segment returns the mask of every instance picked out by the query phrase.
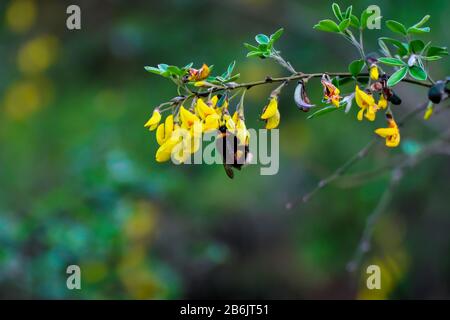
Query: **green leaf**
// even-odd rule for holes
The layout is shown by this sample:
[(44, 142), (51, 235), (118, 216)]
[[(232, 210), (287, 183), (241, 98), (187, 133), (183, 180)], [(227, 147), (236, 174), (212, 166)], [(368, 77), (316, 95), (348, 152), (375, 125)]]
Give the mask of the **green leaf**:
[(407, 35), (407, 31), (405, 26), (399, 22), (398, 22), (394, 20), (389, 20), (387, 21), (386, 22), (386, 26), (392, 31), (396, 33), (401, 34), (406, 36)]
[(356, 28), (360, 28), (360, 22), (358, 18), (354, 15), (351, 15), (350, 19), (351, 23), (350, 24), (351, 26)]
[(164, 72), (168, 70), (167, 69), (169, 66), (166, 64), (158, 64), (158, 68), (162, 71)]
[(361, 72), (364, 67), (365, 63), (364, 60), (356, 60), (352, 62), (351, 62), (348, 68), (349, 72), (355, 77)]
[(406, 65), (391, 75), (387, 82), (388, 87), (392, 87), (394, 86), (402, 80), (406, 75), (408, 71), (408, 67)]
[(234, 81), (240, 78), (240, 73), (236, 74), (229, 78), (224, 81), (226, 83)]
[(307, 117), (308, 120), (319, 116), (322, 116), (333, 111), (337, 110), (339, 109), (334, 106), (327, 106), (313, 113)]
[(157, 68), (149, 66), (145, 66), (144, 69), (149, 72), (156, 74), (161, 75), (162, 72), (161, 71), (159, 68)]
[(230, 63), (227, 69), (227, 74), (226, 78), (229, 78), (231, 75), (234, 69), (236, 61), (234, 61)]
[(379, 40), (379, 44), (381, 40), (383, 43), (388, 43), (396, 47), (398, 55), (403, 56), (407, 55), (409, 50), (409, 47), (407, 43), (404, 43), (395, 39), (387, 37), (380, 37)]
[(340, 31), (338, 26), (334, 21), (327, 19), (326, 20), (322, 20), (317, 24), (313, 27), (314, 29), (327, 32), (334, 32), (339, 33)]
[(267, 44), (259, 44), (258, 49), (259, 51), (264, 52), (269, 50), (269, 45)]
[(430, 28), (429, 27), (419, 28), (413, 27), (409, 27), (407, 31), (408, 34), (422, 34), (430, 32)]
[(416, 39), (418, 40), (414, 40), (409, 43), (409, 49), (411, 53), (413, 53), (417, 54), (421, 52), (424, 48), (425, 46), (424, 41)]
[(374, 12), (369, 12), (366, 7), (366, 9), (361, 13), (360, 24), (361, 29), (365, 29), (367, 26), (367, 20), (370, 16), (374, 14)]
[(177, 67), (175, 66), (168, 66), (167, 68), (167, 72), (168, 71), (170, 75), (178, 75), (178, 76), (182, 74), (183, 73), (185, 72), (183, 71)]
[(193, 66), (193, 62), (190, 63), (183, 67), (183, 69), (187, 70), (191, 68)]
[(427, 52), (427, 56), (437, 56), (448, 55), (447, 47), (430, 46)]
[(284, 30), (285, 29), (281, 28), (279, 29), (274, 33), (270, 36), (270, 42), (273, 43), (280, 38), (284, 31)]
[(423, 81), (427, 79), (427, 73), (420, 67), (416, 65), (415, 66), (411, 66), (409, 69), (409, 74), (414, 78), (418, 80)]
[(344, 15), (345, 20), (346, 19), (351, 17), (352, 11), (352, 5), (350, 5), (347, 9)]
[(377, 60), (380, 62), (388, 65), (395, 66), (404, 66), (405, 64), (406, 63), (401, 60), (396, 58), (382, 57)]
[(267, 45), (268, 44), (270, 40), (269, 37), (264, 34), (259, 34), (255, 36), (255, 39), (258, 44), (263, 44)]
[(412, 26), (418, 28), (420, 27), (428, 21), (430, 17), (430, 15), (425, 15), (419, 22)]
[(341, 32), (345, 30), (349, 27), (351, 20), (350, 22), (350, 18), (348, 18), (344, 20), (338, 25), (339, 29)]
[(430, 61), (434, 61), (438, 60), (442, 58), (441, 56), (423, 56), (421, 57), (423, 60)]
[(248, 43), (245, 43), (243, 44), (248, 50), (253, 51), (257, 51), (258, 49), (259, 48), (255, 46)]
[(342, 13), (338, 4), (337, 3), (333, 3), (332, 5), (332, 9), (335, 16), (339, 21), (342, 21), (343, 19)]
[(264, 54), (260, 51), (251, 51), (247, 53), (246, 57), (262, 57), (263, 55)]

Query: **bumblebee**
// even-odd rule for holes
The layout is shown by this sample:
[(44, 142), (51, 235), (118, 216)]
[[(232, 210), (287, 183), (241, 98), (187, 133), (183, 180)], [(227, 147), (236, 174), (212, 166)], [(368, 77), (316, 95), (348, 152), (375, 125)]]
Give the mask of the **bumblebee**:
[(250, 161), (250, 156), (249, 147), (247, 143), (242, 144), (238, 137), (234, 134), (229, 131), (225, 125), (219, 126), (219, 133), (216, 139), (216, 148), (222, 156), (223, 164), (226, 173), (229, 178), (233, 179), (234, 175), (233, 167), (234, 169), (241, 170), (242, 166)]

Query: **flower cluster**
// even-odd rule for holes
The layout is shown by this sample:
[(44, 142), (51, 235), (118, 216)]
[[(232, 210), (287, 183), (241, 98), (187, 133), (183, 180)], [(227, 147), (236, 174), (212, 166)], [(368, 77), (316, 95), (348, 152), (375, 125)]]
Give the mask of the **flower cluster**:
[(202, 134), (209, 132), (218, 132), (225, 131), (235, 135), (241, 145), (249, 145), (249, 134), (245, 122), (243, 106), (241, 103), (231, 117), (228, 108), (229, 103), (227, 97), (216, 95), (209, 99), (205, 99), (197, 98), (192, 101), (192, 105), (190, 109), (186, 109), (182, 103), (176, 107), (171, 107), (166, 111), (172, 111), (172, 114), (168, 115), (161, 124), (162, 112), (158, 107), (154, 110), (152, 115), (144, 126), (151, 131), (156, 130), (156, 140), (159, 146), (156, 155), (156, 162), (164, 162), (172, 159), (178, 163), (184, 163), (191, 154), (197, 152), (202, 142)]
[[(270, 35), (260, 34), (255, 36), (256, 44), (243, 44), (249, 51), (246, 56), (250, 58), (271, 59), (290, 72), (286, 77), (274, 78), (268, 76), (263, 80), (246, 83), (235, 83), (240, 74), (233, 74), (235, 63), (231, 62), (224, 73), (216, 75), (212, 74), (213, 66), (204, 64), (198, 69), (192, 68), (192, 63), (182, 67), (160, 64), (156, 67), (146, 67), (147, 71), (158, 74), (171, 80), (177, 85), (178, 96), (156, 108), (145, 126), (152, 130), (156, 130), (156, 139), (159, 145), (156, 155), (157, 162), (167, 161), (171, 158), (180, 163), (185, 163), (189, 156), (197, 151), (201, 143), (202, 134), (216, 130), (218, 138), (229, 138), (241, 145), (248, 146), (249, 138), (244, 116), (244, 97), (247, 90), (258, 85), (281, 84), (272, 91), (260, 116), (267, 130), (278, 128), (280, 124), (279, 96), (283, 88), (295, 79), (297, 83), (294, 94), (294, 101), (299, 110), (306, 112), (315, 110), (306, 118), (310, 119), (339, 110), (350, 111), (354, 100), (359, 108), (356, 114), (356, 120), (375, 122), (378, 113), (384, 113), (387, 120), (387, 127), (375, 129), (375, 134), (386, 139), (386, 147), (397, 147), (401, 141), (399, 127), (394, 119), (395, 106), (401, 104), (401, 98), (394, 92), (393, 87), (402, 81), (429, 88), (428, 97), (429, 102), (424, 115), (425, 121), (431, 117), (434, 105), (446, 100), (450, 94), (448, 86), (450, 79), (434, 81), (429, 77), (426, 62), (436, 61), (448, 54), (446, 47), (438, 47), (414, 38), (415, 34), (425, 34), (431, 31), (425, 25), (431, 16), (427, 15), (409, 28), (397, 21), (389, 20), (385, 23), (389, 30), (401, 36), (400, 40), (388, 37), (378, 38), (379, 52), (366, 53), (364, 49), (363, 35), (369, 20), (376, 21), (371, 16), (375, 13), (368, 8), (357, 16), (351, 5), (343, 11), (338, 4), (332, 3), (332, 9), (335, 19), (320, 20), (313, 28), (317, 30), (333, 33), (346, 39), (358, 50), (359, 58), (348, 65), (348, 72), (328, 73), (324, 72), (308, 74), (296, 71), (290, 62), (284, 59), (274, 45), (283, 33), (283, 28)], [(312, 78), (320, 78), (323, 89), (322, 109), (312, 103), (306, 92), (306, 86)], [(230, 114), (228, 106), (239, 93), (231, 94), (232, 91), (241, 89), (241, 98), (234, 113)], [(231, 150), (235, 159), (246, 157), (246, 151), (238, 155), (233, 146)], [(171, 111), (162, 124), (161, 114), (166, 111)], [(346, 83), (352, 83), (350, 92), (346, 92)], [(227, 174), (233, 176), (231, 169), (225, 167)], [(240, 165), (233, 163), (233, 167), (240, 169)], [(190, 100), (190, 108), (184, 108)]]

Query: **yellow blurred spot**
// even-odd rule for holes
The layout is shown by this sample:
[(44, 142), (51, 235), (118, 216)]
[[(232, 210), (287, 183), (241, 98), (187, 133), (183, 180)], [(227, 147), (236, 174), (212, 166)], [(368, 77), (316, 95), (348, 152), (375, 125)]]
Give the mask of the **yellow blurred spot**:
[(136, 246), (128, 250), (119, 263), (117, 272), (121, 281), (129, 294), (135, 299), (149, 299), (156, 298), (162, 289), (158, 280), (150, 269), (146, 259), (146, 248), (141, 246)]
[(10, 86), (6, 91), (5, 96), (5, 110), (8, 115), (12, 118), (17, 119), (22, 119), (31, 114), (35, 112), (40, 106), (42, 101), (39, 89), (34, 83), (30, 82), (20, 82)]
[(81, 270), (82, 268), (82, 279), (89, 283), (95, 283), (100, 281), (104, 279), (107, 274), (107, 267), (105, 263), (104, 262), (96, 261), (90, 261), (88, 262), (83, 264)]
[(32, 0), (12, 0), (6, 10), (6, 24), (10, 30), (17, 33), (21, 33), (25, 32), (31, 28), (34, 23), (36, 19), (36, 12), (37, 10), (35, 2)]
[(156, 209), (151, 203), (147, 202), (139, 202), (136, 206), (135, 212), (133, 213), (124, 226), (126, 235), (129, 239), (138, 241), (145, 238), (152, 234), (155, 226), (155, 217)]
[(20, 71), (26, 74), (36, 74), (44, 71), (55, 61), (57, 53), (58, 45), (58, 40), (55, 36), (43, 35), (45, 36), (40, 36), (26, 43), (20, 48), (17, 59), (18, 67)]
[(35, 79), (23, 80), (12, 84), (5, 90), (4, 107), (5, 113), (11, 118), (17, 120), (22, 120), (33, 114), (41, 108), (50, 102), (53, 96), (53, 85), (48, 79), (40, 77)]

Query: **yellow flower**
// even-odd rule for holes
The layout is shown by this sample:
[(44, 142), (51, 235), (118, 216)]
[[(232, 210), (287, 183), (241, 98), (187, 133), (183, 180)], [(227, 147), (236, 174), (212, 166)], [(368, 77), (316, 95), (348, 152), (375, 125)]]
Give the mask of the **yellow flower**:
[(204, 126), (203, 127), (203, 131), (205, 132), (213, 130), (217, 130), (219, 128), (220, 122), (219, 124), (220, 117), (218, 114), (214, 113), (215, 114), (208, 115), (205, 120)]
[(155, 157), (157, 162), (164, 162), (168, 161), (171, 157), (171, 153), (174, 147), (181, 141), (181, 137), (179, 133), (178, 135), (179, 128), (178, 128), (174, 130), (174, 134), (158, 148), (157, 152)]
[(376, 64), (372, 64), (370, 67), (370, 78), (373, 80), (378, 80), (379, 76), (379, 73), (378, 68)]
[(159, 145), (161, 145), (169, 139), (172, 134), (174, 125), (173, 119), (173, 115), (169, 115), (166, 119), (164, 124), (160, 124), (157, 129), (156, 132), (156, 138)]
[(378, 102), (378, 107), (382, 109), (386, 109), (388, 105), (388, 101), (387, 100), (384, 96), (382, 93)]
[(375, 130), (375, 133), (382, 137), (386, 139), (386, 146), (391, 147), (396, 147), (399, 145), (400, 141), (400, 134), (399, 129), (397, 125), (392, 116), (392, 115), (388, 114), (386, 115), (388, 124), (388, 128), (380, 128)]
[(156, 134), (156, 139), (158, 144), (161, 145), (166, 141), (165, 136), (165, 127), (163, 123), (157, 127)]
[(372, 95), (367, 93), (359, 88), (358, 84), (355, 89), (355, 98), (356, 102), (361, 109), (358, 113), (357, 118), (360, 122), (363, 118), (363, 114), (368, 120), (373, 121), (375, 120), (376, 111), (378, 110), (378, 106), (375, 103), (375, 101)]
[(161, 115), (158, 109), (155, 109), (150, 119), (145, 123), (144, 127), (148, 127), (150, 131), (152, 131), (156, 129), (161, 119)]
[(433, 104), (430, 102), (428, 105), (424, 115), (424, 120), (428, 120), (431, 116), (433, 113)]
[(266, 121), (266, 126), (265, 128), (269, 130), (277, 128), (280, 122), (280, 114), (278, 109), (277, 109), (274, 115), (268, 119)]
[(323, 78), (321, 81), (322, 84), (324, 89), (324, 98), (329, 104), (330, 102), (337, 108), (338, 108), (341, 97), (339, 94), (340, 94), (340, 90), (336, 87), (329, 81)]
[(221, 124), (226, 126), (227, 128), (230, 132), (234, 132), (236, 127), (234, 122), (232, 118), (229, 114), (224, 114), (222, 119), (222, 123)]
[(206, 104), (202, 99), (198, 99), (196, 105), (196, 111), (202, 120), (206, 120), (204, 119), (209, 115), (215, 114), (216, 113), (214, 109)]
[(186, 129), (190, 129), (194, 124), (195, 123), (200, 121), (200, 119), (194, 114), (188, 110), (183, 107), (185, 106), (181, 106), (179, 112), (180, 117), (181, 121), (181, 126)]
[(247, 145), (249, 141), (249, 133), (246, 127), (245, 121), (244, 121), (243, 117), (240, 116), (239, 112), (236, 111), (233, 115), (232, 119), (235, 124), (236, 128), (236, 135), (239, 141), (239, 144), (243, 145), (243, 144)]
[(272, 117), (277, 113), (278, 109), (278, 104), (277, 97), (272, 97), (269, 102), (269, 103), (263, 110), (263, 114), (261, 115), (261, 119), (266, 120)]
[(198, 69), (191, 68), (189, 71), (189, 75), (188, 80), (191, 81), (197, 82), (205, 79), (209, 76), (210, 72), (210, 68), (205, 64), (203, 64), (201, 68), (197, 70)]

